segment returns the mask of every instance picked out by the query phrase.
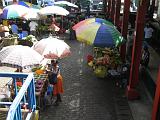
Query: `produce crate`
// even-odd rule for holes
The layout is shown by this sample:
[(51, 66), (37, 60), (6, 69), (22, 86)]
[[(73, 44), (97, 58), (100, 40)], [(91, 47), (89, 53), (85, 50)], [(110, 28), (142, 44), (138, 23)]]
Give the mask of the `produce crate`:
[(18, 44), (17, 37), (6, 37), (2, 38), (2, 45), (3, 47), (7, 46), (14, 45)]

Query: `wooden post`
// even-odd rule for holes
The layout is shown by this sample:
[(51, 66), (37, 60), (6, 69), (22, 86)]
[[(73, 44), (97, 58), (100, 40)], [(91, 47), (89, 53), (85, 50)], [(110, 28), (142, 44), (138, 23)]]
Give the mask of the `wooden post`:
[(160, 111), (160, 107), (159, 109), (160, 103), (160, 68), (159, 66), (159, 70), (157, 78), (156, 90), (153, 104), (152, 115), (152, 120), (159, 120), (160, 119), (160, 115), (159, 115), (158, 111)]

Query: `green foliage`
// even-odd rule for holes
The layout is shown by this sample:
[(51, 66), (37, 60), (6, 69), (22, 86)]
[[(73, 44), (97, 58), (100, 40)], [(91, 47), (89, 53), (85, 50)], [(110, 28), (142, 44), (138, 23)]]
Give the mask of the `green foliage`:
[(39, 67), (34, 67), (32, 68), (32, 72), (36, 72), (34, 71), (38, 70), (42, 68), (42, 66), (37, 66)]
[(48, 26), (44, 25), (40, 25), (36, 28), (40, 31), (47, 31), (48, 30)]
[(90, 5), (90, 0), (78, 0), (76, 4), (76, 5), (80, 6), (81, 5), (83, 7), (88, 7), (86, 6)]
[(31, 41), (32, 37), (33, 36), (27, 36), (25, 40), (30, 41)]

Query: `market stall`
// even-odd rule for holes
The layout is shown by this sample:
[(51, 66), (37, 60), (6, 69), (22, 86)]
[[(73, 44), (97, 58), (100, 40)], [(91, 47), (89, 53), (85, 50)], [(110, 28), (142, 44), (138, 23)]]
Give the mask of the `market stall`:
[(118, 49), (114, 48), (106, 48), (94, 47), (94, 52), (93, 59), (91, 60), (86, 60), (88, 61), (88, 65), (91, 66), (92, 66), (93, 69), (96, 76), (102, 78), (106, 77), (108, 73), (108, 70), (113, 69), (118, 69), (116, 68), (122, 64), (120, 56)]
[(44, 71), (40, 69), (34, 72), (35, 87), (37, 102), (37, 108), (40, 109), (45, 107), (45, 93), (47, 92), (48, 82), (48, 76), (45, 72), (44, 74)]

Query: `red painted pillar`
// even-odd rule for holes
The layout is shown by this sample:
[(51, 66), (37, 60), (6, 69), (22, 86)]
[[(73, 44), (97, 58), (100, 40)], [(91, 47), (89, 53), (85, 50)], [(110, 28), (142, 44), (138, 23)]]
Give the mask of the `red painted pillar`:
[(107, 2), (105, 2), (106, 4), (106, 8), (105, 11), (107, 15), (108, 13), (108, 0), (104, 0)]
[[(152, 120), (160, 120), (156, 117), (158, 117), (158, 110), (160, 110), (159, 106), (160, 104), (160, 69), (159, 67), (158, 77), (157, 78), (156, 91), (153, 104), (152, 115)], [(159, 116), (160, 118), (160, 115)]]
[(139, 97), (139, 93), (137, 92), (135, 88), (137, 85), (139, 81), (139, 68), (141, 57), (142, 41), (143, 40), (144, 28), (145, 17), (147, 9), (146, 10), (147, 6), (147, 0), (141, 0), (139, 3), (139, 4), (136, 20), (136, 26), (134, 40), (132, 54), (132, 59), (130, 73), (129, 85), (127, 86), (127, 90), (126, 94), (128, 99), (130, 100), (137, 99)]
[[(124, 0), (124, 6), (123, 15), (122, 28), (121, 27), (122, 31), (121, 29), (122, 36), (125, 38), (123, 39), (127, 39), (128, 26), (129, 14), (130, 10), (129, 12), (130, 6), (130, 0)], [(124, 62), (125, 61), (126, 51), (126, 44), (123, 44), (120, 49), (120, 53), (122, 61)]]
[(119, 23), (120, 13), (121, 4), (121, 0), (116, 0), (116, 7), (114, 19), (114, 24), (118, 27), (119, 27)]
[(115, 9), (115, 0), (112, 0), (111, 5), (111, 12), (109, 13), (111, 13), (110, 17), (114, 23), (114, 19)]
[(111, 12), (110, 14), (111, 6), (111, 0), (108, 0), (107, 12), (109, 16), (107, 17), (111, 17), (110, 16)]
[(103, 7), (104, 13), (107, 17), (107, 0), (103, 0), (103, 5), (104, 9)]

